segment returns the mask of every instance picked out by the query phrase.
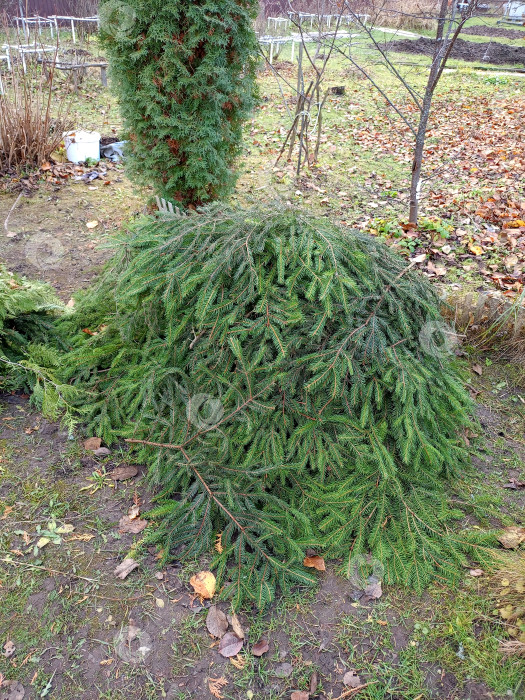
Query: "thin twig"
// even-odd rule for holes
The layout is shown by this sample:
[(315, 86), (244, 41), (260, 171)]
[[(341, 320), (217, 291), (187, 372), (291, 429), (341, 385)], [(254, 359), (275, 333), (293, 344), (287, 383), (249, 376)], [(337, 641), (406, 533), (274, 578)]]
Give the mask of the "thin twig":
[(372, 684), (372, 682), (369, 682), (356, 687), (346, 691), (337, 698), (334, 700), (342, 700), (346, 698)]

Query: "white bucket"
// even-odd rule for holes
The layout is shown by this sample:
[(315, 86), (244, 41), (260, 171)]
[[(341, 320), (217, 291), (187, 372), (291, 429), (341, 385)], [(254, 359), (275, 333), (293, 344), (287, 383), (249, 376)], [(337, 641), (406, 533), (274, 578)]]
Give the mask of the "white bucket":
[(66, 150), (67, 157), (70, 162), (77, 163), (86, 161), (89, 158), (98, 161), (100, 160), (100, 133), (96, 132), (78, 131), (71, 131), (63, 134)]

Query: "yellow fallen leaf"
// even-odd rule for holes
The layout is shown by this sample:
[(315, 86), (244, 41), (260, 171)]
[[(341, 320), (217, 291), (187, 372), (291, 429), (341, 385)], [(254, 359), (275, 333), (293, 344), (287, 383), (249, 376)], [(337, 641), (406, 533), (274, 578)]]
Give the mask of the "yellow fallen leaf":
[(525, 542), (525, 527), (509, 526), (504, 529), (498, 539), (505, 549), (515, 549), (523, 542)]
[(202, 598), (207, 599), (211, 599), (215, 593), (216, 587), (216, 579), (213, 573), (208, 571), (202, 571), (191, 577), (190, 584), (198, 595)]
[(40, 537), (37, 542), (36, 545), (36, 547), (40, 549), (46, 546), (50, 541), (50, 539), (46, 537)]
[(469, 250), (477, 256), (483, 255), (484, 251), (482, 247), (478, 245), (470, 244), (469, 246)]

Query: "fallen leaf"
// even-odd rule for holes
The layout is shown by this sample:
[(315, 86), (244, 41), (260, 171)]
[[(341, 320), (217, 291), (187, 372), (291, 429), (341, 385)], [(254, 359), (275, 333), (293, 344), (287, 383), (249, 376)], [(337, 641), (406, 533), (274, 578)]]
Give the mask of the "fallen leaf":
[(146, 520), (138, 518), (132, 519), (127, 515), (121, 517), (119, 521), (119, 531), (123, 533), (139, 534), (141, 532), (147, 527), (148, 523)]
[(202, 571), (191, 577), (190, 584), (198, 595), (202, 598), (207, 599), (211, 599), (215, 593), (216, 587), (216, 579), (213, 573), (206, 571)]
[(382, 585), (380, 580), (378, 581), (373, 580), (364, 588), (364, 595), (371, 599), (377, 599), (381, 598), (382, 594)]
[(83, 445), (86, 450), (89, 450), (94, 451), (100, 448), (102, 442), (101, 438), (95, 437), (91, 437), (84, 442)]
[(44, 537), (40, 537), (36, 543), (36, 547), (40, 549), (44, 548), (44, 547), (50, 543), (50, 538)]
[(227, 680), (223, 677), (215, 679), (211, 678), (208, 679), (208, 685), (210, 693), (215, 697), (219, 699), (223, 698), (223, 695), (221, 693), (221, 688), (227, 685)]
[(361, 685), (361, 681), (360, 677), (354, 669), (345, 673), (343, 680), (343, 684), (351, 688), (355, 688)]
[(117, 467), (110, 472), (109, 472), (108, 476), (115, 481), (124, 481), (134, 477), (138, 474), (138, 469), (136, 465), (124, 465)]
[(225, 613), (219, 609), (216, 605), (212, 605), (209, 610), (206, 620), (206, 627), (211, 635), (217, 638), (222, 638), (225, 634), (228, 628), (228, 621)]
[(481, 365), (477, 364), (476, 364), (472, 366), (472, 370), (477, 374), (481, 377), (483, 373), (483, 369)]
[(140, 565), (132, 558), (125, 558), (122, 563), (118, 565), (114, 571), (114, 575), (123, 580), (135, 569)]
[(235, 634), (242, 639), (245, 639), (245, 634), (238, 617), (236, 613), (227, 616), (228, 621), (232, 628)]
[(326, 569), (324, 559), (320, 556), (314, 555), (312, 556), (308, 556), (304, 559), (303, 563), (305, 567), (314, 568), (320, 571), (325, 571)]
[(525, 527), (509, 526), (504, 529), (501, 535), (496, 539), (502, 544), (504, 548), (509, 549), (515, 549), (523, 542), (525, 542)]
[(222, 638), (219, 645), (218, 651), (223, 657), (228, 658), (235, 656), (239, 653), (243, 646), (243, 640), (238, 637), (233, 633), (226, 633)]
[(483, 575), (484, 573), (484, 571), (480, 569), (471, 569), (469, 572), (470, 575), (474, 577), (479, 577)]
[(290, 700), (309, 700), (310, 696), (309, 692), (303, 691), (293, 691), (290, 696)]
[(111, 454), (111, 452), (108, 448), (104, 447), (99, 447), (98, 449), (94, 450), (94, 455), (98, 457), (102, 457), (107, 456)]
[(98, 220), (94, 220), (86, 223), (86, 227), (89, 229), (93, 229), (97, 227), (99, 225), (99, 221)]
[(255, 644), (253, 646), (251, 650), (252, 654), (257, 657), (261, 657), (261, 656), (269, 651), (269, 645), (266, 639), (261, 639)]
[(9, 658), (15, 654), (16, 648), (14, 644), (11, 640), (8, 640), (4, 645), (2, 655), (7, 658)]
[(319, 680), (318, 674), (315, 670), (310, 678), (309, 686), (309, 690), (310, 694), (314, 695), (316, 692), (318, 686)]
[(59, 527), (54, 531), (59, 534), (68, 534), (72, 533), (75, 529), (75, 526), (71, 524), (65, 524)]
[(140, 513), (140, 506), (137, 504), (135, 504), (129, 508), (128, 512), (128, 516), (130, 520), (133, 520), (139, 517)]
[(3, 692), (0, 697), (4, 700), (22, 700), (25, 696), (25, 688), (17, 681), (14, 680), (10, 681), (4, 681), (2, 685)]
[(525, 487), (525, 482), (521, 482), (514, 478), (510, 478), (508, 483), (502, 486), (504, 488), (516, 490)]
[(469, 244), (469, 249), (474, 255), (479, 256), (483, 254), (484, 252), (483, 248), (479, 245)]
[(418, 264), (423, 262), (426, 260), (427, 256), (426, 252), (425, 254), (421, 254), (413, 258), (411, 258), (410, 262)]
[(165, 602), (164, 600), (160, 598), (156, 598), (155, 603), (156, 601), (156, 606), (159, 608), (164, 608), (165, 606)]

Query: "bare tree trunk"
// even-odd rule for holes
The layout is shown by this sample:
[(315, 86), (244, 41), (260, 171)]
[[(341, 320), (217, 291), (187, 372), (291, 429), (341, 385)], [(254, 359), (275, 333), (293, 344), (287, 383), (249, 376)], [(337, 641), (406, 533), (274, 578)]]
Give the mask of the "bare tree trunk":
[(409, 223), (417, 225), (421, 184), (421, 174), (426, 136), (434, 91), (437, 84), (437, 79), (441, 72), (441, 66), (447, 52), (447, 47), (444, 38), (444, 30), (448, 8), (448, 0), (441, 0), (441, 4), (436, 35), (436, 45), (426, 87), (417, 131), (412, 170), (410, 193)]

